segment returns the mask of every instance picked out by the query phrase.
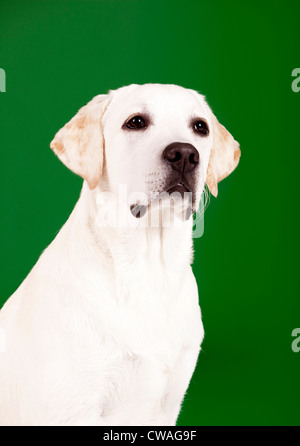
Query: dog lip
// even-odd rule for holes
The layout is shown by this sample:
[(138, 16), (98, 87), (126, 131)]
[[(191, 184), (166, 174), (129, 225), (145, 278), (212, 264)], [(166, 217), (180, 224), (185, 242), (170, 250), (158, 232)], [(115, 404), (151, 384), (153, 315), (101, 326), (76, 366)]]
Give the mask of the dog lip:
[(166, 191), (170, 194), (174, 192), (178, 192), (182, 193), (187, 192), (191, 192), (189, 188), (183, 183), (182, 182), (178, 182), (169, 187)]

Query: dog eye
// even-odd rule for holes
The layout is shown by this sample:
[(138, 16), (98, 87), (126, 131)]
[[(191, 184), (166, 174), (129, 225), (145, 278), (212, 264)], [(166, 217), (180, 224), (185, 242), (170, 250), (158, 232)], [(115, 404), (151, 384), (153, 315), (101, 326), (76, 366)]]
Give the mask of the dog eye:
[(138, 115), (129, 119), (125, 124), (126, 127), (133, 130), (137, 130), (147, 127), (147, 123), (144, 117)]
[(192, 126), (194, 131), (201, 134), (202, 135), (208, 135), (209, 133), (209, 129), (207, 123), (203, 120), (197, 120), (193, 122)]

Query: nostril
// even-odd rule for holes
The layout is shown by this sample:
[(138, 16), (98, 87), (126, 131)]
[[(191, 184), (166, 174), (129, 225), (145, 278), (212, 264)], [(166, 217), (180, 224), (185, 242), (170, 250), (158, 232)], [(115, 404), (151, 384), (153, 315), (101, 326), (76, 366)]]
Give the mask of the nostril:
[(180, 152), (178, 151), (177, 150), (173, 159), (174, 162), (179, 161), (180, 161), (182, 156)]
[(189, 155), (189, 160), (190, 164), (197, 164), (199, 161), (199, 157), (198, 153), (194, 153), (194, 152)]
[(165, 159), (166, 159), (171, 162), (176, 162), (181, 160), (182, 156), (180, 150), (174, 150), (173, 146), (171, 149), (172, 150), (165, 150), (163, 155)]

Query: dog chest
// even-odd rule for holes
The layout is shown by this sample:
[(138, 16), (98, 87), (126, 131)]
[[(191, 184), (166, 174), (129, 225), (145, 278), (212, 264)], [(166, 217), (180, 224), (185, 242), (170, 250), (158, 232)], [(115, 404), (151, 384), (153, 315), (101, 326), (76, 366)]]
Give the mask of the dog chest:
[[(115, 334), (111, 350), (116, 353), (107, 360), (107, 390), (103, 398), (102, 411), (103, 422), (108, 424), (115, 419), (121, 419), (123, 423), (128, 423), (151, 424), (174, 424), (176, 417), (196, 363), (203, 335), (203, 331), (197, 293), (193, 277), (188, 274), (188, 280), (181, 280), (181, 286), (165, 286), (169, 291), (167, 296), (163, 294), (166, 290), (158, 278), (156, 282), (150, 280), (148, 275), (149, 284), (145, 280), (137, 299), (136, 287), (130, 288), (135, 298), (130, 303), (131, 294), (127, 294), (127, 300), (116, 306), (116, 312), (113, 314), (109, 331)], [(136, 281), (136, 286), (142, 285)]]

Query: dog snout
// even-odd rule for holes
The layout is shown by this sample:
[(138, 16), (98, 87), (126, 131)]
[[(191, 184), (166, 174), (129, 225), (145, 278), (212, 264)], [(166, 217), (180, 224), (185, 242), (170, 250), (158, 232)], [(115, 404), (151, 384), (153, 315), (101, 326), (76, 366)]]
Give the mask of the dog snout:
[(163, 159), (171, 165), (172, 169), (179, 172), (183, 173), (184, 171), (188, 172), (194, 170), (198, 166), (199, 162), (199, 153), (196, 148), (192, 145), (188, 143), (175, 142), (170, 144), (164, 149), (163, 154)]

